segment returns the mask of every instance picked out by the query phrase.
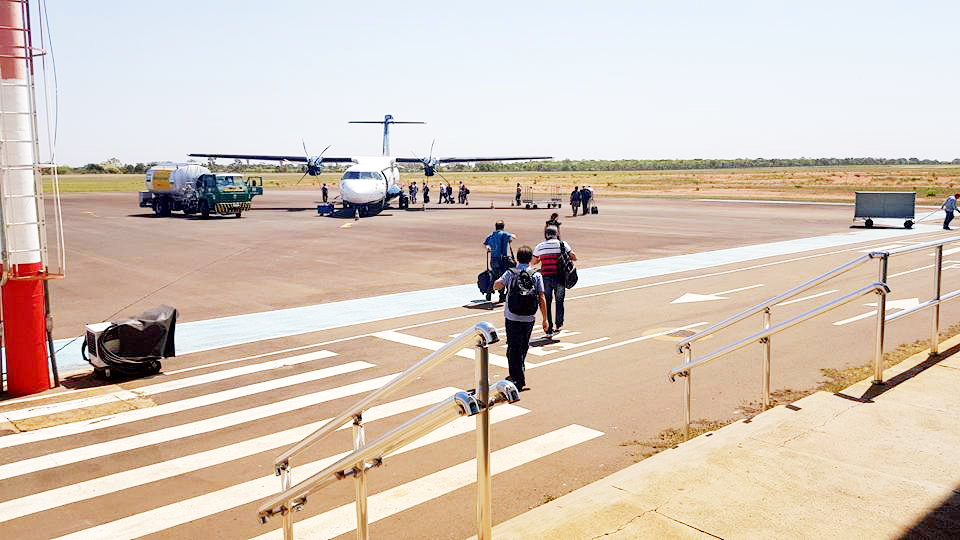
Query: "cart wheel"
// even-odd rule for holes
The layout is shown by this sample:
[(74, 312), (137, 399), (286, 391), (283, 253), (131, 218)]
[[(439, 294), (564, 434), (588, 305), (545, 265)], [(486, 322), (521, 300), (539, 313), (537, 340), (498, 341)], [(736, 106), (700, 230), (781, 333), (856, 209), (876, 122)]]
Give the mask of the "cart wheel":
[(525, 209), (530, 209), (530, 205), (529, 203), (525, 205)]
[(904, 223), (905, 230), (906, 229), (911, 229), (913, 225), (914, 224), (912, 220), (906, 220)]
[(874, 224), (873, 220), (868, 218), (869, 219), (866, 219), (864, 223), (866, 228), (872, 228)]
[(537, 204), (533, 204), (533, 209), (538, 209), (538, 205)]

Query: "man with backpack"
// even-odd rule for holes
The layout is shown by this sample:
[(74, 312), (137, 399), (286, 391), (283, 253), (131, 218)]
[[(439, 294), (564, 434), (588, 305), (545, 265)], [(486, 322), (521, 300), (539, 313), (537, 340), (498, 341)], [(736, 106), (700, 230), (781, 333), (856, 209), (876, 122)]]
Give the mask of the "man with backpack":
[[(544, 282), (546, 313), (546, 338), (552, 338), (555, 331), (559, 332), (564, 324), (565, 277), (563, 272), (562, 257), (566, 256), (572, 261), (576, 261), (577, 257), (568, 244), (558, 238), (559, 232), (557, 227), (550, 225), (545, 228), (545, 241), (538, 244), (533, 251), (533, 264), (540, 263), (540, 272)], [(556, 304), (556, 319), (553, 318), (551, 307), (555, 298)]]
[(494, 283), (494, 290), (506, 290), (506, 301), (504, 310), (507, 339), (507, 354), (510, 374), (508, 378), (520, 391), (527, 390), (525, 382), (524, 364), (538, 309), (541, 315), (543, 328), (547, 330), (546, 308), (544, 296), (544, 283), (539, 273), (529, 267), (533, 257), (531, 247), (522, 245), (517, 252), (518, 267), (509, 269)]

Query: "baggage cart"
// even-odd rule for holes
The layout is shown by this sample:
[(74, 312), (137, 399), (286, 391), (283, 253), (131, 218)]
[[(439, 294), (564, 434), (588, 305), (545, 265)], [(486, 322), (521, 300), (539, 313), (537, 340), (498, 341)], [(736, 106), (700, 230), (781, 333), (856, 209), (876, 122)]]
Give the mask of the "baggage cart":
[(916, 192), (855, 192), (855, 211), (854, 220), (863, 219), (865, 227), (870, 228), (874, 226), (874, 219), (893, 219), (904, 220), (903, 226), (907, 229), (911, 229), (915, 222), (915, 208)]
[(537, 209), (541, 206), (545, 208), (559, 208), (562, 206), (563, 198), (560, 187), (556, 186), (546, 186), (540, 187), (528, 186), (523, 191), (521, 203), (525, 209)]

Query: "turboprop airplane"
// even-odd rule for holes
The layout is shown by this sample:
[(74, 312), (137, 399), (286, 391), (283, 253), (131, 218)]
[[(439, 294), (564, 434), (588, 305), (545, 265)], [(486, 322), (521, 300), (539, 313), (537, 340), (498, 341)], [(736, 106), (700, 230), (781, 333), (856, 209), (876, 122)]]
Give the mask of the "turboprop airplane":
[(348, 123), (383, 125), (383, 147), (381, 156), (328, 157), (324, 155), (329, 146), (317, 156), (309, 156), (304, 145), (305, 156), (279, 155), (191, 153), (192, 157), (243, 159), (306, 163), (305, 175), (317, 176), (321, 174), (325, 163), (353, 163), (343, 173), (340, 183), (341, 202), (345, 208), (354, 209), (357, 215), (370, 215), (385, 209), (392, 199), (399, 197), (403, 202), (399, 165), (419, 163), (422, 167), (426, 177), (435, 176), (440, 165), (448, 163), (483, 162), (552, 159), (547, 156), (513, 157), (456, 157), (434, 158), (431, 151), (427, 158), (407, 157), (391, 157), (389, 144), (390, 126), (394, 124), (425, 124), (423, 122), (397, 121), (389, 114), (381, 121), (352, 121)]

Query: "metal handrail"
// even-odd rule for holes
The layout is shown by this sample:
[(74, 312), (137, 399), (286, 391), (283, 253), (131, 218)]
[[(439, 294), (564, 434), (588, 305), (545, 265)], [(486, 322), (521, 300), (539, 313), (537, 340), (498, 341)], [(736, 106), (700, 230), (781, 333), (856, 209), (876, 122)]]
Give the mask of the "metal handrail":
[[(367, 508), (366, 471), (380, 465), (386, 455), (461, 416), (477, 416), (477, 523), (479, 540), (488, 540), (492, 537), (489, 409), (498, 403), (519, 401), (519, 391), (510, 381), (499, 381), (493, 388), (498, 396), (490, 400), (489, 367), (489, 346), (499, 341), (494, 325), (481, 321), (465, 331), (397, 376), (385, 385), (341, 413), (281, 454), (275, 461), (275, 471), (281, 478), (281, 492), (258, 509), (261, 522), (265, 523), (273, 515), (281, 514), (285, 540), (293, 540), (292, 512), (301, 509), (310, 494), (339, 479), (354, 477), (355, 486), (358, 539), (367, 539)], [(475, 345), (477, 386), (473, 394), (460, 392), (384, 435), (368, 446), (366, 442), (362, 413), (378, 401), (394, 393), (441, 363), (455, 356), (467, 345)], [(293, 487), (290, 460), (352, 420), (354, 452)]]
[[(678, 343), (678, 351), (684, 355), (684, 362), (670, 371), (671, 382), (679, 375), (685, 377), (683, 410), (685, 436), (689, 436), (691, 397), (691, 371), (755, 342), (763, 344), (763, 387), (762, 406), (764, 410), (769, 408), (770, 392), (770, 337), (777, 333), (843, 305), (871, 292), (878, 293), (873, 384), (883, 384), (883, 348), (886, 323), (901, 319), (927, 309), (933, 308), (930, 343), (930, 354), (937, 354), (939, 346), (940, 305), (960, 297), (960, 289), (941, 295), (943, 255), (944, 245), (960, 242), (959, 236), (922, 243), (891, 250), (875, 251), (852, 260), (789, 290), (716, 323)], [(888, 283), (888, 270), (890, 257), (921, 251), (935, 247), (934, 278), (934, 298), (892, 315), (886, 315), (886, 298), (890, 290)], [(879, 261), (878, 278), (876, 282), (819, 306), (780, 324), (771, 327), (771, 307), (857, 267), (874, 258)], [(705, 355), (694, 358), (692, 352), (693, 343), (751, 316), (763, 312), (763, 329)]]
[(878, 282), (872, 284), (857, 290), (790, 319), (741, 339), (715, 351), (699, 357), (695, 360), (672, 369), (670, 373), (671, 382), (677, 376), (687, 376), (692, 369), (706, 365), (719, 358), (760, 340), (768, 338), (789, 328), (837, 308), (870, 293), (888, 294), (890, 291), (886, 284)]
[(276, 474), (280, 475), (282, 468), (289, 466), (289, 460), (337, 430), (377, 402), (396, 392), (434, 367), (454, 356), (463, 348), (473, 344), (478, 336), (488, 345), (498, 341), (495, 327), (489, 323), (481, 322), (466, 330), (440, 348), (406, 370), (379, 389), (361, 400), (335, 417), (277, 457), (275, 461)]
[(677, 346), (678, 351), (682, 352), (685, 347), (697, 341), (732, 325), (740, 321), (765, 310), (781, 302), (785, 301), (821, 284), (826, 281), (862, 265), (871, 260), (872, 253), (857, 258), (828, 272), (814, 278), (783, 293), (740, 312), (708, 327), (680, 341)]

